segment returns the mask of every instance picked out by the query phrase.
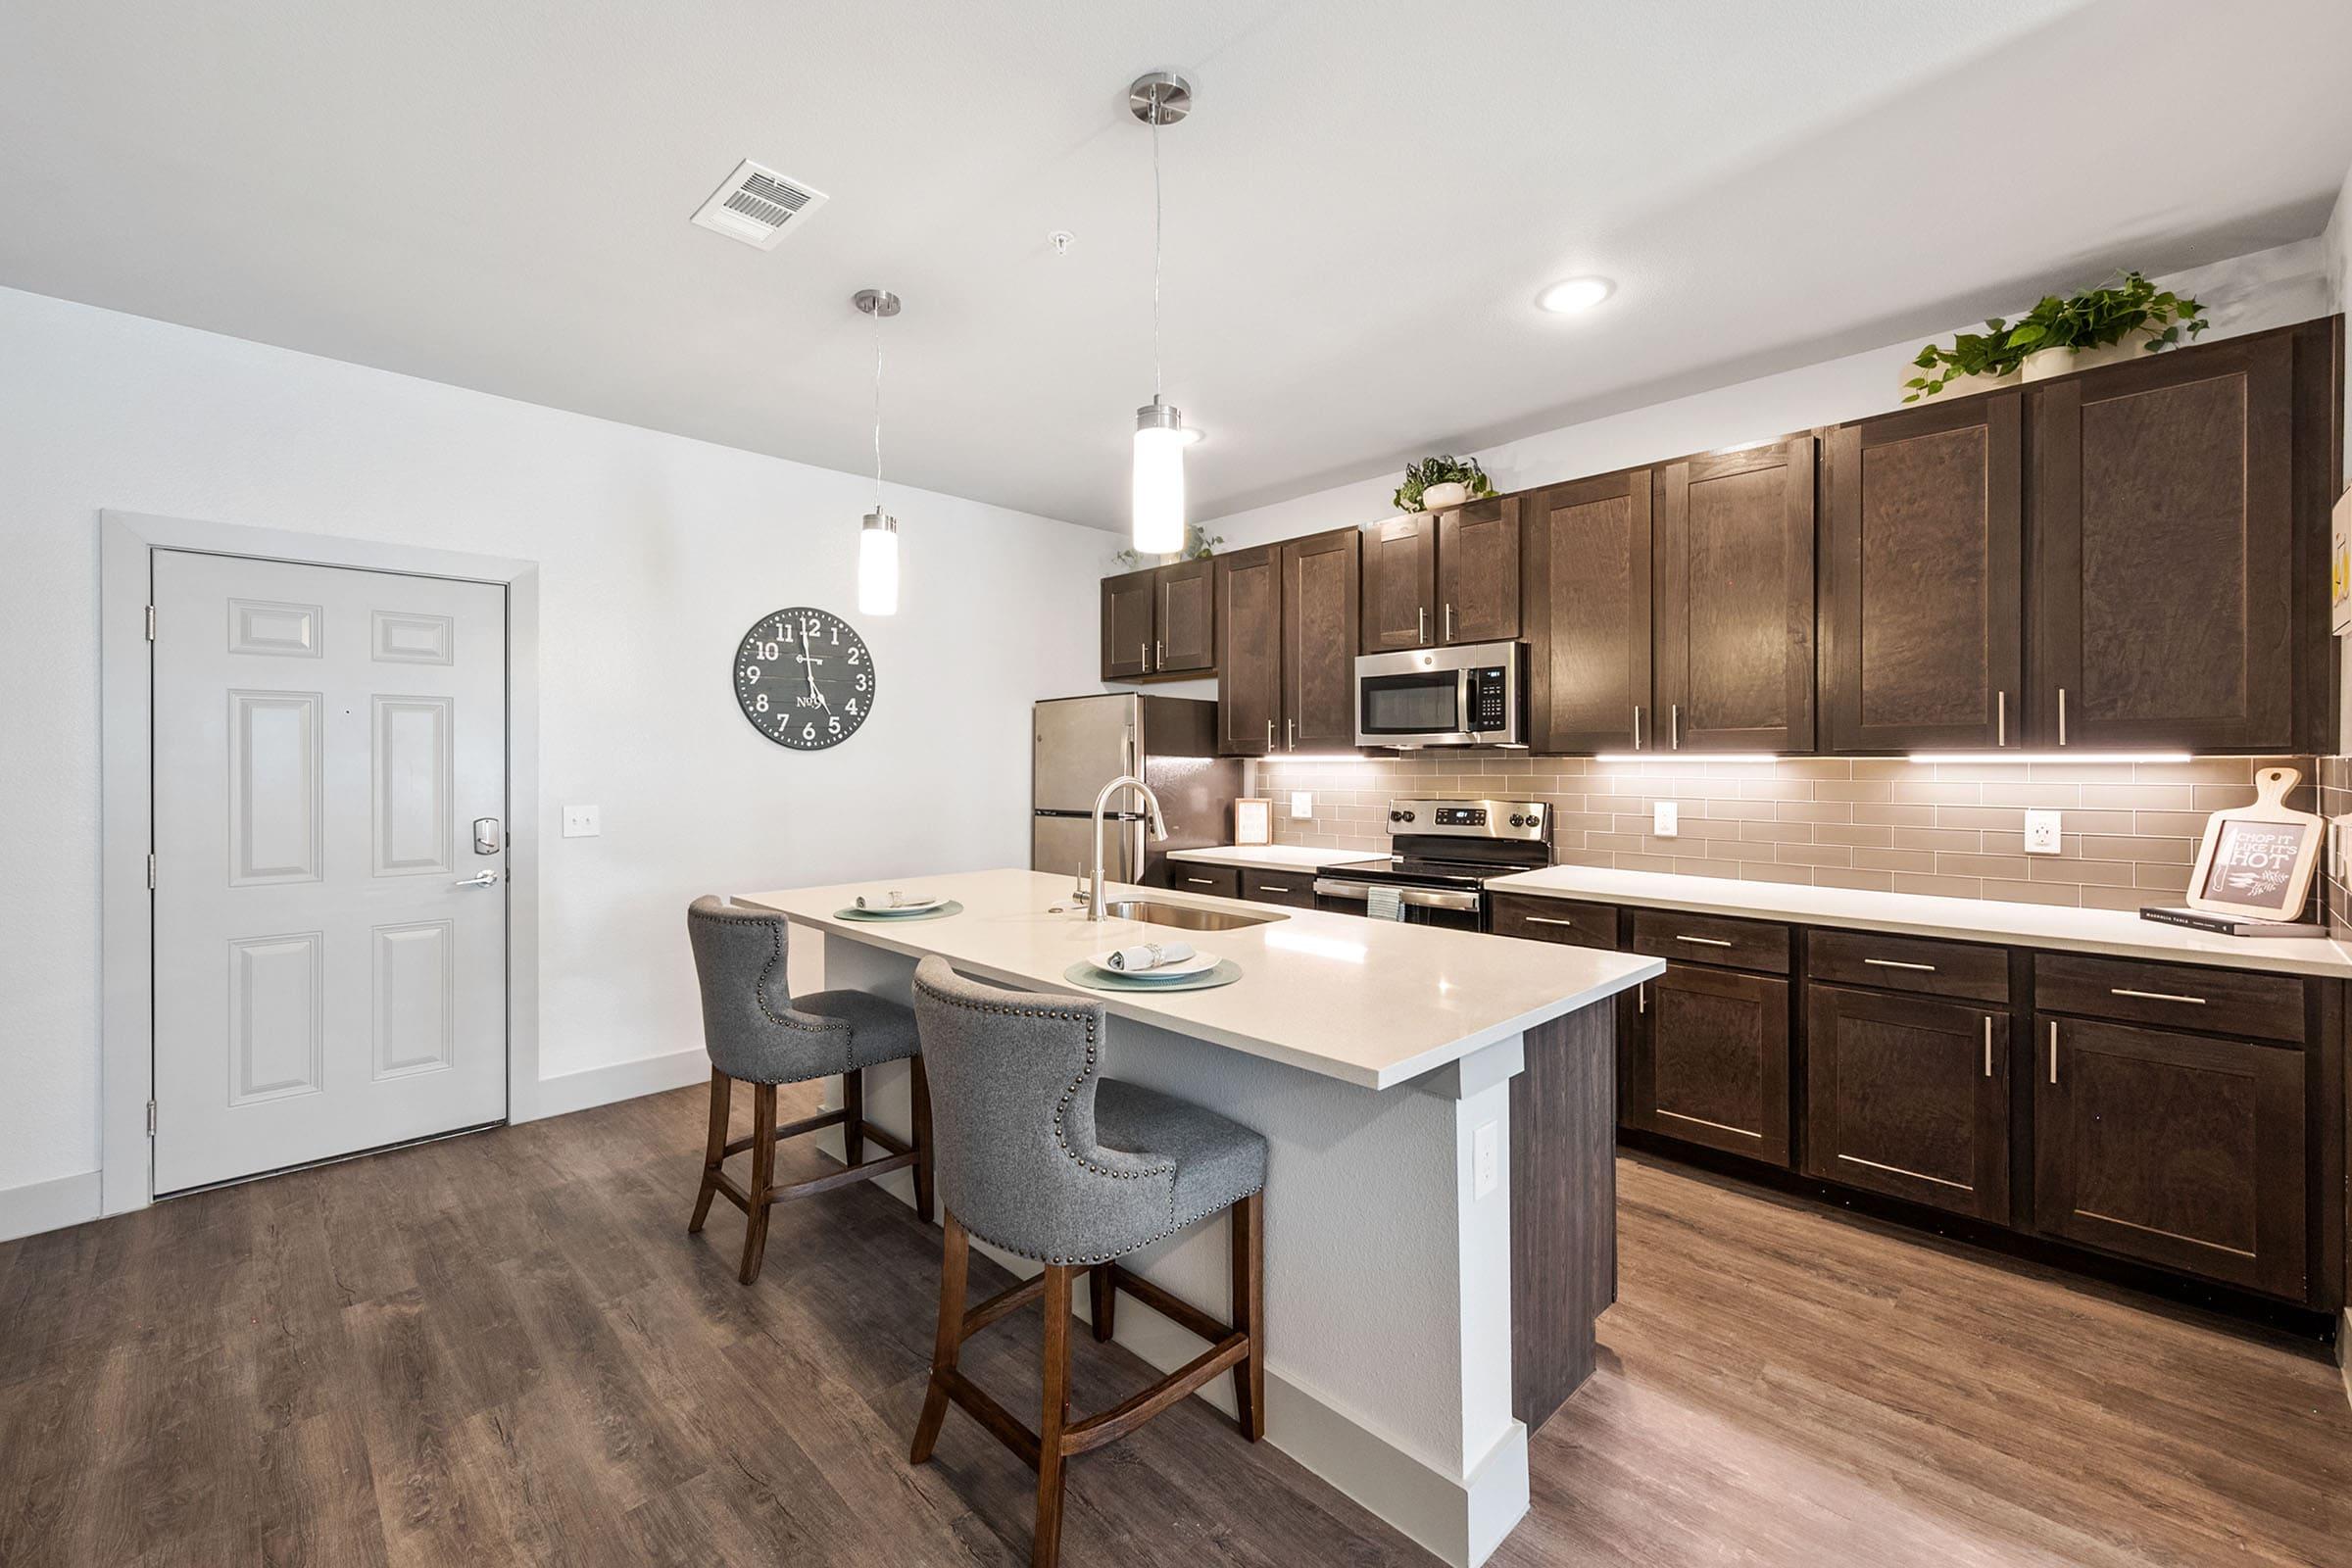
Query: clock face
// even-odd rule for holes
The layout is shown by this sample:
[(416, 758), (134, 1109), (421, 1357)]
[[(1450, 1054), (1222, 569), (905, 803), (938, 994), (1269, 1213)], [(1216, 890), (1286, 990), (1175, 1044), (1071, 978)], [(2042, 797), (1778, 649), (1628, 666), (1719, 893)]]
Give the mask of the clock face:
[(734, 660), (734, 688), (743, 711), (755, 728), (777, 745), (806, 752), (827, 749), (853, 736), (871, 713), (876, 694), (876, 675), (870, 652), (858, 634), (836, 614), (807, 607), (793, 607), (764, 615), (744, 635)]

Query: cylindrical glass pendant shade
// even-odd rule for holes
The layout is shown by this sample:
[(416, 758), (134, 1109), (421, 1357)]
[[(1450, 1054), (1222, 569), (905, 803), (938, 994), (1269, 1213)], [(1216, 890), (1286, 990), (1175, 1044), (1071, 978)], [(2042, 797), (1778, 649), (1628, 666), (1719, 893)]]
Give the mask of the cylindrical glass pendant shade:
[(1173, 555), (1183, 550), (1187, 528), (1183, 450), (1186, 444), (1180, 414), (1156, 399), (1138, 411), (1133, 468), (1133, 547), (1139, 555)]
[(861, 531), (858, 565), (858, 606), (861, 614), (884, 616), (896, 614), (899, 597), (899, 555), (896, 519), (878, 511), (865, 515)]

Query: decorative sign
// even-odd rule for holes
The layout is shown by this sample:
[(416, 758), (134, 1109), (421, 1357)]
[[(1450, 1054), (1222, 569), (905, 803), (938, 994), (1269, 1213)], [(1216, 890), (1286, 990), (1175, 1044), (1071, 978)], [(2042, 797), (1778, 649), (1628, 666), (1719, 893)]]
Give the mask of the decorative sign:
[(1235, 843), (1240, 846), (1262, 846), (1271, 843), (1271, 799), (1238, 798), (1235, 802)]
[(2294, 767), (2271, 767), (2257, 772), (2258, 801), (2254, 806), (2217, 811), (2209, 817), (2185, 902), (2190, 908), (2261, 919), (2293, 920), (2301, 914), (2325, 829), (2320, 816), (2287, 808), (2282, 800), (2302, 776)]
[(877, 692), (872, 656), (858, 634), (837, 615), (808, 607), (793, 607), (764, 615), (743, 636), (733, 662), (733, 686), (744, 715), (762, 736), (785, 748), (809, 752), (830, 748), (854, 735), (871, 713)]

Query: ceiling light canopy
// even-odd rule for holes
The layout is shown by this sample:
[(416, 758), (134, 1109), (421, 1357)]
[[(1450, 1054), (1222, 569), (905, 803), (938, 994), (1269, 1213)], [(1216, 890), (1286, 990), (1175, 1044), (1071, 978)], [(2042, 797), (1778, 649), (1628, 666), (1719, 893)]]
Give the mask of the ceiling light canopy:
[(1556, 314), (1576, 314), (1589, 310), (1604, 301), (1613, 293), (1615, 285), (1607, 278), (1588, 275), (1566, 279), (1548, 286), (1538, 296), (1537, 303), (1542, 310)]

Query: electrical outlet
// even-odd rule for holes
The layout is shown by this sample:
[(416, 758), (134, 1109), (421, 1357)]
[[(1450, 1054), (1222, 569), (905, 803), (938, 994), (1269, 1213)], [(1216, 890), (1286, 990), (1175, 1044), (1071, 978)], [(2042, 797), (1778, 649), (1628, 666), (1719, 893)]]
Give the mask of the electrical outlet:
[(2025, 814), (2024, 851), (2029, 854), (2041, 855), (2058, 855), (2061, 851), (2062, 812), (2055, 810), (2028, 810)]
[(1679, 836), (1679, 804), (1665, 799), (1653, 802), (1653, 837), (1670, 838)]
[(601, 835), (600, 807), (593, 805), (568, 805), (563, 808), (563, 837), (569, 838), (597, 836)]
[(1499, 1182), (1499, 1130), (1497, 1122), (1490, 1121), (1480, 1125), (1474, 1132), (1474, 1199), (1485, 1199), (1497, 1189)]
[(1293, 791), (1290, 797), (1291, 815), (1295, 819), (1306, 819), (1312, 816), (1311, 791)]

